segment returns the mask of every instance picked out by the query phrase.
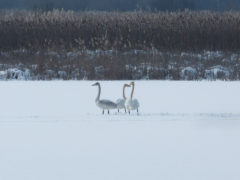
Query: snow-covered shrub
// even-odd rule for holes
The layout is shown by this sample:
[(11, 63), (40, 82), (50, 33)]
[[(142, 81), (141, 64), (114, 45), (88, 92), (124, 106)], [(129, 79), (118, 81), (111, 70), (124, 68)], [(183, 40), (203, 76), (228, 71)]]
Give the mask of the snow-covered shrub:
[(40, 53), (26, 51), (26, 52), (19, 51), (9, 52), (7, 57), (5, 56), (0, 56), (0, 79), (3, 80), (7, 79), (28, 80), (47, 80), (62, 79), (66, 80), (71, 79), (101, 79), (110, 80), (133, 79), (157, 79), (180, 80), (197, 80), (206, 79), (213, 80), (217, 79), (226, 80), (239, 80), (240, 76), (240, 59), (238, 58), (239, 54), (235, 52), (207, 53), (214, 55), (205, 59), (206, 52), (189, 53), (179, 52), (154, 52), (146, 50), (145, 52), (141, 51), (128, 51), (128, 52), (99, 50), (97, 51), (91, 51), (92, 53), (88, 55), (82, 51), (76, 51), (72, 54), (67, 51), (55, 52), (60, 56), (58, 57), (43, 51)]
[(7, 72), (7, 79), (11, 79), (22, 80), (31, 80), (32, 76), (31, 78), (31, 74), (30, 70), (27, 69), (23, 71), (16, 68), (10, 68), (12, 69), (8, 69)]
[(182, 69), (180, 75), (181, 79), (188, 80), (192, 80), (197, 78), (197, 72), (195, 68), (190, 67), (186, 67)]
[(102, 66), (97, 66), (96, 68), (95, 66), (95, 71), (96, 77), (100, 78), (98, 79), (103, 79), (104, 77), (104, 67)]
[(208, 79), (214, 80), (217, 79), (229, 79), (230, 73), (229, 69), (226, 68), (219, 65), (212, 67), (206, 70), (205, 73), (205, 77)]

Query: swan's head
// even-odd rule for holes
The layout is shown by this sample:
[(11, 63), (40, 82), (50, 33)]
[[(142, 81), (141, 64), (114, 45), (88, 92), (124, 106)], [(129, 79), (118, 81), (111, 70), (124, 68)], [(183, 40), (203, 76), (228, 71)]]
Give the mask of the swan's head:
[(99, 86), (100, 84), (101, 83), (97, 82), (93, 84), (91, 85), (93, 86)]
[(132, 86), (136, 85), (135, 84), (133, 80), (129, 85)]
[(130, 85), (128, 84), (124, 84), (124, 87), (130, 87)]

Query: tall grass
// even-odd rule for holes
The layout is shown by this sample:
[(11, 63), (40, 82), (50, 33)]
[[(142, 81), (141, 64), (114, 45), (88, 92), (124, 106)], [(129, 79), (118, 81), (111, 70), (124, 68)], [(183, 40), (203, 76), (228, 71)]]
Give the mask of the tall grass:
[(219, 12), (201, 11), (197, 12), (186, 11), (182, 12), (122, 12), (78, 12), (59, 10), (55, 10), (47, 12), (21, 11), (7, 11), (0, 11), (0, 51), (9, 51), (18, 49), (37, 50), (72, 50), (74, 49), (83, 51), (87, 49), (94, 50), (107, 50), (111, 49), (120, 50), (142, 49), (147, 50), (149, 49), (182, 51), (219, 50), (229, 50), (234, 51), (240, 49), (240, 12), (236, 12), (230, 11), (221, 13)]

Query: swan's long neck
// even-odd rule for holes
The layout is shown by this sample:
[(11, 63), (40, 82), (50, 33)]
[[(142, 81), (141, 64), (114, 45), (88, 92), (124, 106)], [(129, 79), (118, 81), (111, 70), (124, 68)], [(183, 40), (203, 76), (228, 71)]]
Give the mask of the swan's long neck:
[(134, 84), (132, 84), (132, 89), (131, 96), (131, 100), (133, 98), (134, 88)]
[(123, 89), (123, 99), (126, 100), (125, 91), (126, 86), (124, 84)]
[(95, 101), (97, 101), (95, 102), (99, 101), (101, 92), (101, 87), (102, 86), (98, 85), (98, 94)]

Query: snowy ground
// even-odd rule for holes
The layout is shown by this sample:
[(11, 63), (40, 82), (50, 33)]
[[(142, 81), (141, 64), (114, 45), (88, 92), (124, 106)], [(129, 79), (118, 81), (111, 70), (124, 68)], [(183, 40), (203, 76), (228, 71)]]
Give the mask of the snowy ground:
[[(96, 107), (94, 100), (97, 93), (97, 87), (90, 86), (95, 82), (87, 81), (74, 81), (64, 82), (60, 81), (46, 82), (38, 82), (10, 81), (0, 83), (0, 180), (77, 180), (81, 179), (88, 180), (157, 180), (161, 179), (168, 180), (240, 180), (240, 142), (240, 82), (180, 82), (158, 81), (136, 81), (136, 89), (135, 96), (140, 102), (140, 114), (127, 115), (123, 113), (119, 114), (115, 111), (108, 115), (101, 115), (101, 111)], [(115, 100), (121, 96), (122, 85), (126, 81), (119, 81), (109, 82), (102, 82), (102, 97)], [(131, 93), (128, 88), (127, 94)]]

